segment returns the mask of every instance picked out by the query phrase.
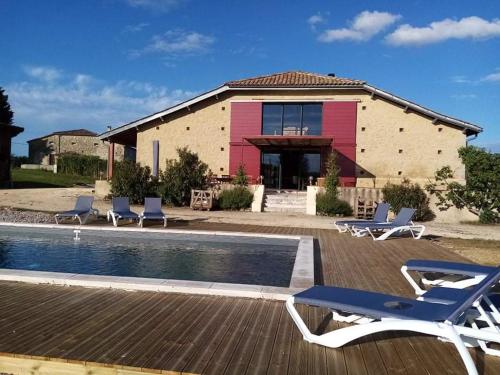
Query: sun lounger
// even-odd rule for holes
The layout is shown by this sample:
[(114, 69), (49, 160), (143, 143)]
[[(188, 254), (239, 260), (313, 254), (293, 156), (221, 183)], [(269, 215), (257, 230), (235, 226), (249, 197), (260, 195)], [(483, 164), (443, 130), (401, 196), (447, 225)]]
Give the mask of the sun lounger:
[[(378, 332), (409, 331), (431, 335), (444, 339), (453, 343), (458, 351), (469, 374), (478, 374), (477, 370), (470, 354), (466, 347), (469, 340), (481, 343), (500, 343), (500, 332), (481, 305), (483, 297), (500, 280), (500, 267), (494, 272), (492, 272), (479, 283), (468, 289), (460, 299), (450, 304), (435, 303), (410, 299), (386, 294), (343, 288), (324, 286), (315, 286), (290, 297), (286, 303), (286, 307), (295, 323), (306, 341), (333, 348), (337, 348), (355, 340)], [(318, 335), (311, 332), (295, 308), (296, 303), (317, 307), (327, 308), (333, 312), (333, 320), (338, 316), (352, 315), (365, 318), (365, 322)], [(468, 312), (473, 308), (477, 313), (476, 318)], [(486, 354), (496, 354), (494, 350)]]
[[(393, 235), (398, 235), (404, 232), (410, 232), (414, 239), (420, 239), (425, 230), (425, 226), (414, 224), (411, 220), (416, 210), (411, 208), (402, 208), (392, 222), (384, 223), (378, 223), (357, 225), (353, 225), (352, 228), (355, 236), (362, 237), (368, 234), (371, 235), (374, 240), (384, 240)], [(376, 232), (385, 232), (377, 237), (375, 235)]]
[(351, 227), (355, 225), (359, 225), (361, 226), (365, 224), (382, 223), (386, 223), (389, 210), (390, 206), (388, 203), (380, 202), (382, 203), (378, 203), (374, 216), (372, 220), (343, 220), (335, 221), (334, 224), (337, 230), (341, 233), (349, 231), (353, 234)]
[(118, 226), (119, 219), (124, 219), (135, 220), (139, 221), (139, 215), (134, 212), (130, 211), (129, 201), (129, 197), (113, 197), (112, 202), (112, 209), (107, 211), (107, 217), (108, 223), (112, 219), (114, 226)]
[(142, 228), (144, 220), (163, 220), (164, 227), (167, 227), (167, 215), (162, 212), (161, 205), (161, 198), (145, 198), (144, 211), (140, 215), (140, 219), (139, 224)]
[(94, 198), (93, 196), (79, 196), (76, 201), (75, 208), (71, 210), (56, 214), (54, 219), (58, 225), (61, 219), (69, 218), (75, 220), (77, 219), (80, 223), (80, 225), (84, 225), (86, 222), (89, 216), (93, 214), (97, 218), (98, 214), (98, 210), (93, 208), (92, 206)]

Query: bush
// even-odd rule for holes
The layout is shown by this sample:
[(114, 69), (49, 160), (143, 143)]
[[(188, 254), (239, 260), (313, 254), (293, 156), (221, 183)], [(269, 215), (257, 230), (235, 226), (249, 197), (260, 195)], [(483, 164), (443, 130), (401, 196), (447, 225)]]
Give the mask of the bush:
[(233, 184), (240, 186), (247, 186), (248, 184), (248, 177), (246, 174), (246, 172), (243, 164), (240, 164), (238, 168), (235, 176), (233, 180)]
[(326, 162), (325, 167), (326, 171), (325, 180), (325, 185), (326, 193), (332, 196), (337, 197), (338, 193), (337, 189), (339, 182), (339, 169), (337, 163), (337, 155), (333, 150), (329, 155)]
[(390, 204), (393, 212), (398, 213), (403, 207), (407, 207), (417, 209), (413, 220), (420, 221), (427, 221), (432, 220), (435, 216), (429, 207), (429, 199), (424, 190), (420, 186), (419, 184), (413, 184), (407, 179), (403, 179), (402, 184), (394, 184), (388, 183), (382, 190), (384, 200)]
[(22, 164), (28, 164), (29, 162), (29, 158), (26, 156), (19, 156), (11, 155), (11, 167), (14, 168), (20, 168)]
[(191, 189), (205, 189), (207, 184), (207, 176), (208, 166), (200, 160), (197, 154), (189, 151), (187, 147), (177, 149), (178, 156), (178, 160), (166, 160), (166, 168), (164, 172), (159, 174), (161, 182), (159, 191), (161, 196), (166, 202), (177, 206), (190, 204), (191, 194)]
[(338, 199), (335, 195), (327, 193), (321, 193), (316, 196), (316, 210), (319, 215), (330, 216), (340, 215), (343, 216), (351, 216), (353, 211), (350, 205), (345, 201)]
[(106, 171), (107, 164), (106, 160), (101, 160), (98, 156), (84, 155), (70, 153), (66, 153), (59, 156), (57, 160), (57, 167), (58, 173), (72, 175), (89, 176), (98, 178), (100, 174)]
[(149, 167), (143, 167), (132, 161), (122, 161), (115, 164), (111, 181), (111, 192), (112, 196), (119, 197), (117, 196), (129, 197), (130, 203), (137, 204), (142, 204), (145, 197), (157, 196), (158, 183), (158, 179), (151, 175), (151, 171)]
[(250, 208), (253, 200), (253, 195), (246, 187), (238, 186), (231, 190), (224, 190), (219, 196), (219, 205), (221, 209), (226, 210), (238, 210)]

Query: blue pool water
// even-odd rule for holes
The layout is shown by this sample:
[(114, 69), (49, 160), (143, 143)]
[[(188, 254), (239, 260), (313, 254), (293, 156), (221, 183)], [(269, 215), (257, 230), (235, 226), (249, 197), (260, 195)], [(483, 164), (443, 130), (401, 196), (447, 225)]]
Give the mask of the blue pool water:
[(189, 280), (289, 287), (298, 244), (298, 240), (248, 237), (183, 234), (166, 234), (126, 233), (92, 231), (82, 231), (80, 241), (74, 241), (72, 230), (45, 230), (26, 228), (12, 229), (0, 228), (0, 268), (58, 272), (103, 275)]

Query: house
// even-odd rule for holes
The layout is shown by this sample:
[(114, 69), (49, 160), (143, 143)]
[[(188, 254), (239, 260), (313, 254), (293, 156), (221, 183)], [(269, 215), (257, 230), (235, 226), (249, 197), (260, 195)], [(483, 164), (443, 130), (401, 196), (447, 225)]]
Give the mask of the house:
[(176, 148), (186, 146), (196, 152), (216, 175), (234, 175), (239, 165), (243, 164), (248, 175), (256, 182), (262, 176), (264, 185), (269, 188), (301, 189), (325, 173), (324, 163), (331, 149), (337, 151), (342, 186), (383, 187), (388, 181), (397, 182), (404, 178), (423, 183), (433, 176), (435, 170), (449, 164), (459, 180), (465, 179), (465, 172), (457, 152), (458, 148), (467, 144), (468, 137), (475, 137), (482, 131), (482, 127), (437, 112), (370, 85), (364, 81), (298, 71), (282, 73), (231, 81), (182, 103), (108, 131), (98, 137), (103, 140), (118, 144), (137, 147), (136, 162), (152, 167), (154, 174), (165, 166), (165, 159), (176, 158)]
[(24, 128), (18, 126), (3, 124), (0, 123), (0, 187), (9, 186), (11, 181), (11, 139), (19, 134), (24, 131)]
[[(59, 131), (40, 137), (28, 141), (29, 147), (29, 158), (31, 163), (45, 165), (55, 165), (58, 155), (66, 153), (73, 153), (87, 155), (97, 156), (103, 159), (107, 159), (108, 149), (108, 143), (100, 140), (95, 132), (84, 129), (75, 129), (77, 130)], [(114, 151), (116, 160), (122, 160), (132, 152), (131, 148), (123, 145), (117, 145)]]

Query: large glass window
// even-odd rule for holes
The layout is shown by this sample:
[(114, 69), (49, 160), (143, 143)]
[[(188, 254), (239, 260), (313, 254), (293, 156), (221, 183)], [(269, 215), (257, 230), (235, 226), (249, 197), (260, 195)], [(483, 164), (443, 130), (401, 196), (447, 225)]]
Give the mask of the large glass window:
[(321, 135), (322, 123), (322, 105), (317, 103), (313, 104), (303, 104), (302, 129), (302, 135)]
[(265, 103), (263, 106), (263, 118), (262, 135), (282, 135), (286, 136), (293, 135), (321, 135), (322, 113), (322, 103)]
[(267, 135), (282, 135), (282, 126), (283, 106), (278, 104), (265, 104), (263, 107), (263, 129), (262, 134)]

